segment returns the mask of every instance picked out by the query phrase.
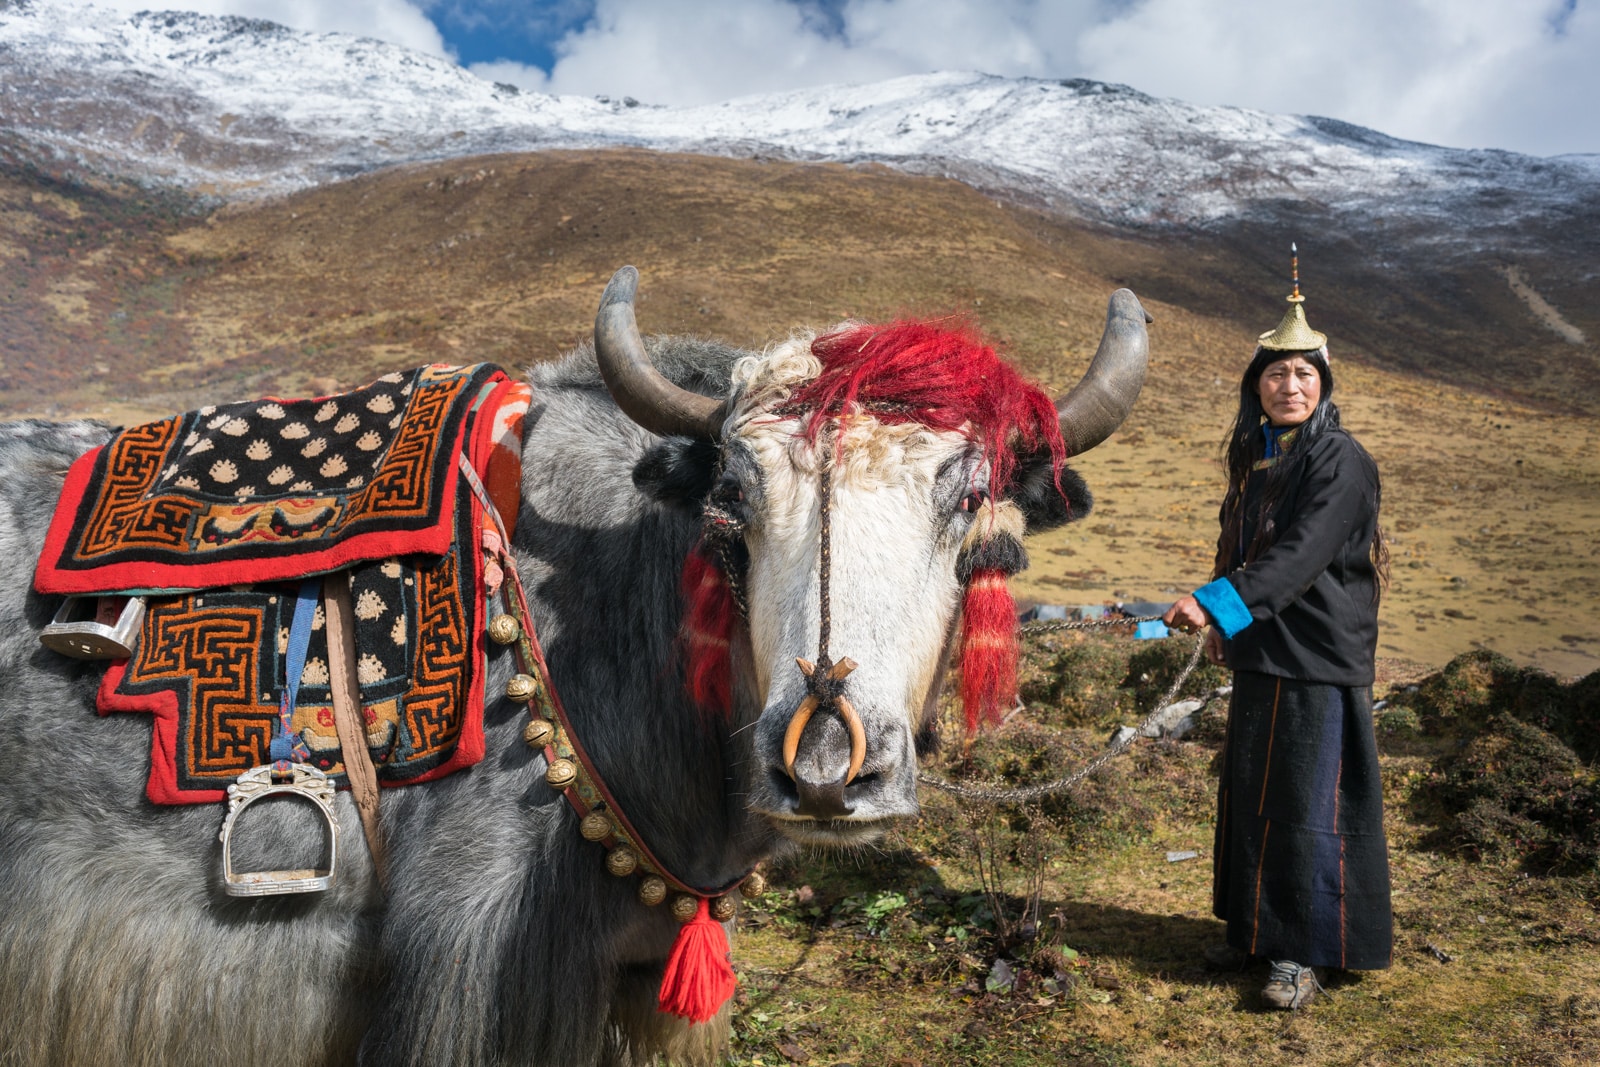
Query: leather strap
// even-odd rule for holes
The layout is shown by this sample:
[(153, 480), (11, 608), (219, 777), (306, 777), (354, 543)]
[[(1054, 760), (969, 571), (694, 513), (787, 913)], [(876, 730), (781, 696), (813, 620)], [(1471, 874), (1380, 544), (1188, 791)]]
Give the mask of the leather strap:
[(334, 717), (345, 773), (362, 822), (364, 833), (380, 883), (386, 883), (385, 851), (379, 813), (379, 788), (376, 770), (366, 744), (363, 708), (360, 697), (354, 627), (354, 615), (348, 572), (335, 572), (324, 577), (323, 588), (330, 683)]

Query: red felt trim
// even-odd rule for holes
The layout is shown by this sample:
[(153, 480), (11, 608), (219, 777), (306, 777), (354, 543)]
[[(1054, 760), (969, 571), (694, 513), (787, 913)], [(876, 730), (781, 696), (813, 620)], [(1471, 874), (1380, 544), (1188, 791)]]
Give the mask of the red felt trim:
[(34, 588), (42, 593), (65, 593), (75, 591), (59, 587), (58, 573), (53, 566), (53, 561), (58, 560), (66, 549), (66, 542), (74, 526), (95, 465), (106, 446), (101, 445), (78, 457), (69, 468), (58, 503), (52, 515), (41, 554), (36, 566)]
[(177, 695), (169, 690), (140, 695), (127, 695), (116, 692), (127, 670), (128, 660), (116, 660), (108, 667), (97, 694), (97, 711), (102, 716), (116, 712), (142, 712), (152, 715), (151, 765), (146, 788), (147, 797), (157, 805), (176, 805), (219, 802), (227, 799), (225, 790), (183, 790), (179, 788), (176, 769), (179, 716)]

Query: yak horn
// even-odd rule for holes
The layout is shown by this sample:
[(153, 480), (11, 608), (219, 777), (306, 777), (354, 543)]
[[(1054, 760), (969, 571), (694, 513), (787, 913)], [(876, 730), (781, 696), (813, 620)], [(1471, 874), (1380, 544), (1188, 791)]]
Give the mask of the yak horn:
[(599, 368), (606, 387), (622, 411), (644, 429), (664, 436), (677, 435), (712, 440), (719, 438), (725, 413), (723, 402), (679, 387), (670, 382), (651, 364), (637, 326), (633, 306), (639, 276), (634, 266), (624, 266), (615, 273), (603, 293), (595, 324), (595, 346)]
[(1116, 430), (1127, 416), (1139, 394), (1146, 374), (1148, 355), (1147, 323), (1154, 322), (1130, 289), (1116, 290), (1109, 299), (1105, 329), (1096, 354), (1084, 376), (1057, 405), (1060, 428), (1069, 455), (1079, 455), (1100, 444)]

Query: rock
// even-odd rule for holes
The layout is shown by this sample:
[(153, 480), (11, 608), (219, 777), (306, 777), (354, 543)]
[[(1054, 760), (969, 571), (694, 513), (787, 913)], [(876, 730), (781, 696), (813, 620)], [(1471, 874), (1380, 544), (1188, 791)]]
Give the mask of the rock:
[(1142, 736), (1151, 737), (1165, 736), (1180, 738), (1193, 729), (1196, 723), (1196, 715), (1204, 705), (1205, 701), (1198, 699), (1190, 699), (1176, 702), (1164, 708), (1139, 731)]
[(1109, 748), (1127, 744), (1138, 734), (1133, 727), (1124, 725), (1115, 729), (1108, 739), (1107, 746)]

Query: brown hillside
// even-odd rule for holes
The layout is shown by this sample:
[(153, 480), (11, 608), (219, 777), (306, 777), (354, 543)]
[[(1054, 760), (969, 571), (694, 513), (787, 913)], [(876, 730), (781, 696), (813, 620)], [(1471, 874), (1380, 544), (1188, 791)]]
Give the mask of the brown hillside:
[[(204, 213), (181, 201), (58, 183), (21, 170), (0, 171), (0, 413), (96, 413), (124, 422), (215, 400), (328, 391), (426, 360), (493, 361), (515, 367), (554, 356), (587, 334), (604, 280), (625, 261), (642, 269), (641, 323), (647, 331), (702, 333), (749, 345), (843, 318), (971, 311), (1028, 371), (1058, 389), (1070, 385), (1093, 354), (1109, 290), (1130, 284), (1156, 317), (1150, 384), (1123, 433), (1079, 462), (1100, 500), (1087, 523), (1033, 540), (1034, 565), (1018, 592), (1053, 603), (1167, 598), (1206, 579), (1220, 482), (1214, 456), (1254, 334), (1274, 324), (1282, 308), (1282, 264), (1264, 262), (1261, 247), (1278, 234), (1148, 239), (1116, 236), (985, 198), (962, 184), (883, 170), (609, 151), (492, 157), (383, 172), (282, 200)], [(1436, 664), (1477, 643), (1566, 674), (1600, 666), (1600, 630), (1589, 616), (1600, 586), (1600, 449), (1596, 449), (1595, 322), (1566, 322), (1587, 339), (1578, 344), (1535, 322), (1541, 273), (1492, 264), (1437, 284), (1431, 301), (1404, 301), (1353, 238), (1328, 244), (1324, 290), (1308, 286), (1311, 321), (1332, 335), (1344, 419), (1376, 455), (1386, 475), (1385, 519), (1395, 538), (1395, 581), (1385, 606), (1381, 654)], [(1543, 296), (1551, 313), (1580, 319), (1564, 290)], [(1516, 359), (1533, 371), (1508, 384), (1502, 368)]]

